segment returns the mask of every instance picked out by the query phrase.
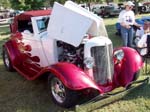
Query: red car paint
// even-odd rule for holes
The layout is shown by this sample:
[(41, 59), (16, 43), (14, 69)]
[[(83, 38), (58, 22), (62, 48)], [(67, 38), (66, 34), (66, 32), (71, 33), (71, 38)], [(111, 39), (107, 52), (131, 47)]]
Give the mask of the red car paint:
[(123, 50), (125, 55), (122, 61), (123, 62), (119, 62), (121, 63), (115, 65), (115, 72), (116, 72), (114, 76), (114, 82), (117, 84), (115, 85), (127, 86), (125, 85), (132, 81), (134, 77), (134, 73), (138, 71), (143, 66), (143, 62), (141, 57), (137, 52), (136, 50), (126, 47), (122, 47), (117, 49), (116, 49), (113, 51), (120, 49), (122, 49)]

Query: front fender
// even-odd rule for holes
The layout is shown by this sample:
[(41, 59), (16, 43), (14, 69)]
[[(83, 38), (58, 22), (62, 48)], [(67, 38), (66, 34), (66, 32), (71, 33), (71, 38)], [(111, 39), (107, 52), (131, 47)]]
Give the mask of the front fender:
[(50, 72), (61, 80), (65, 86), (73, 90), (79, 90), (88, 88), (92, 88), (98, 90), (99, 90), (99, 92), (103, 93), (103, 92), (91, 78), (82, 70), (76, 66), (70, 63), (58, 63), (56, 64), (55, 64), (46, 68), (47, 69), (45, 70)]
[(114, 69), (115, 67), (115, 72), (114, 77), (115, 81), (113, 81), (119, 84), (119, 86), (125, 86), (132, 81), (133, 81), (133, 80), (135, 73), (137, 73), (143, 66), (143, 62), (142, 58), (136, 50), (128, 47), (121, 47), (114, 50), (114, 51), (122, 49), (124, 53), (124, 57), (121, 61), (120, 63), (116, 64), (115, 63)]

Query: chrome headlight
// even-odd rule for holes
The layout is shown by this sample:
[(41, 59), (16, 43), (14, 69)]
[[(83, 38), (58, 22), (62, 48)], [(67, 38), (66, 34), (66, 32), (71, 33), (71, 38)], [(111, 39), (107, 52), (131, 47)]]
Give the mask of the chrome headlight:
[(84, 59), (84, 63), (87, 69), (88, 67), (89, 69), (93, 67), (94, 65), (94, 58), (92, 57), (88, 57)]
[(119, 61), (120, 61), (124, 58), (124, 54), (123, 50), (120, 49), (120, 50), (115, 51), (114, 53), (114, 57)]

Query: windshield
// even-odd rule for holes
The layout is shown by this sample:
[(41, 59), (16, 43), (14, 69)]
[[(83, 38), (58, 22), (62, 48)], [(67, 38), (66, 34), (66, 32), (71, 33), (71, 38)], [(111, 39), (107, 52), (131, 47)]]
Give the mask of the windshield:
[(38, 28), (39, 32), (42, 32), (47, 30), (48, 23), (49, 19), (49, 17), (44, 17), (41, 19), (36, 20), (36, 21)]
[(106, 7), (106, 10), (114, 10), (114, 7)]

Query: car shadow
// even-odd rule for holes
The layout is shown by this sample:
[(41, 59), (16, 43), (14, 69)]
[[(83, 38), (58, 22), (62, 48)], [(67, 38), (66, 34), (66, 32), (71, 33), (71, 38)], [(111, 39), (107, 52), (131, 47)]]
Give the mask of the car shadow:
[(133, 91), (129, 94), (124, 97), (123, 100), (130, 100), (139, 98), (150, 99), (150, 84), (144, 84), (143, 86)]
[[(0, 63), (0, 87), (1, 85), (0, 92), (0, 112), (21, 112), (21, 111), (25, 112), (29, 111), (34, 112), (56, 112), (73, 111), (74, 109), (74, 107), (66, 109), (67, 108), (63, 108), (54, 103), (50, 95), (48, 88), (47, 77), (45, 76), (43, 76), (35, 80), (31, 81), (25, 79), (25, 78), (15, 71), (13, 72), (8, 72), (5, 68), (3, 64), (4, 63)], [(2, 60), (1, 57), (0, 60)]]

